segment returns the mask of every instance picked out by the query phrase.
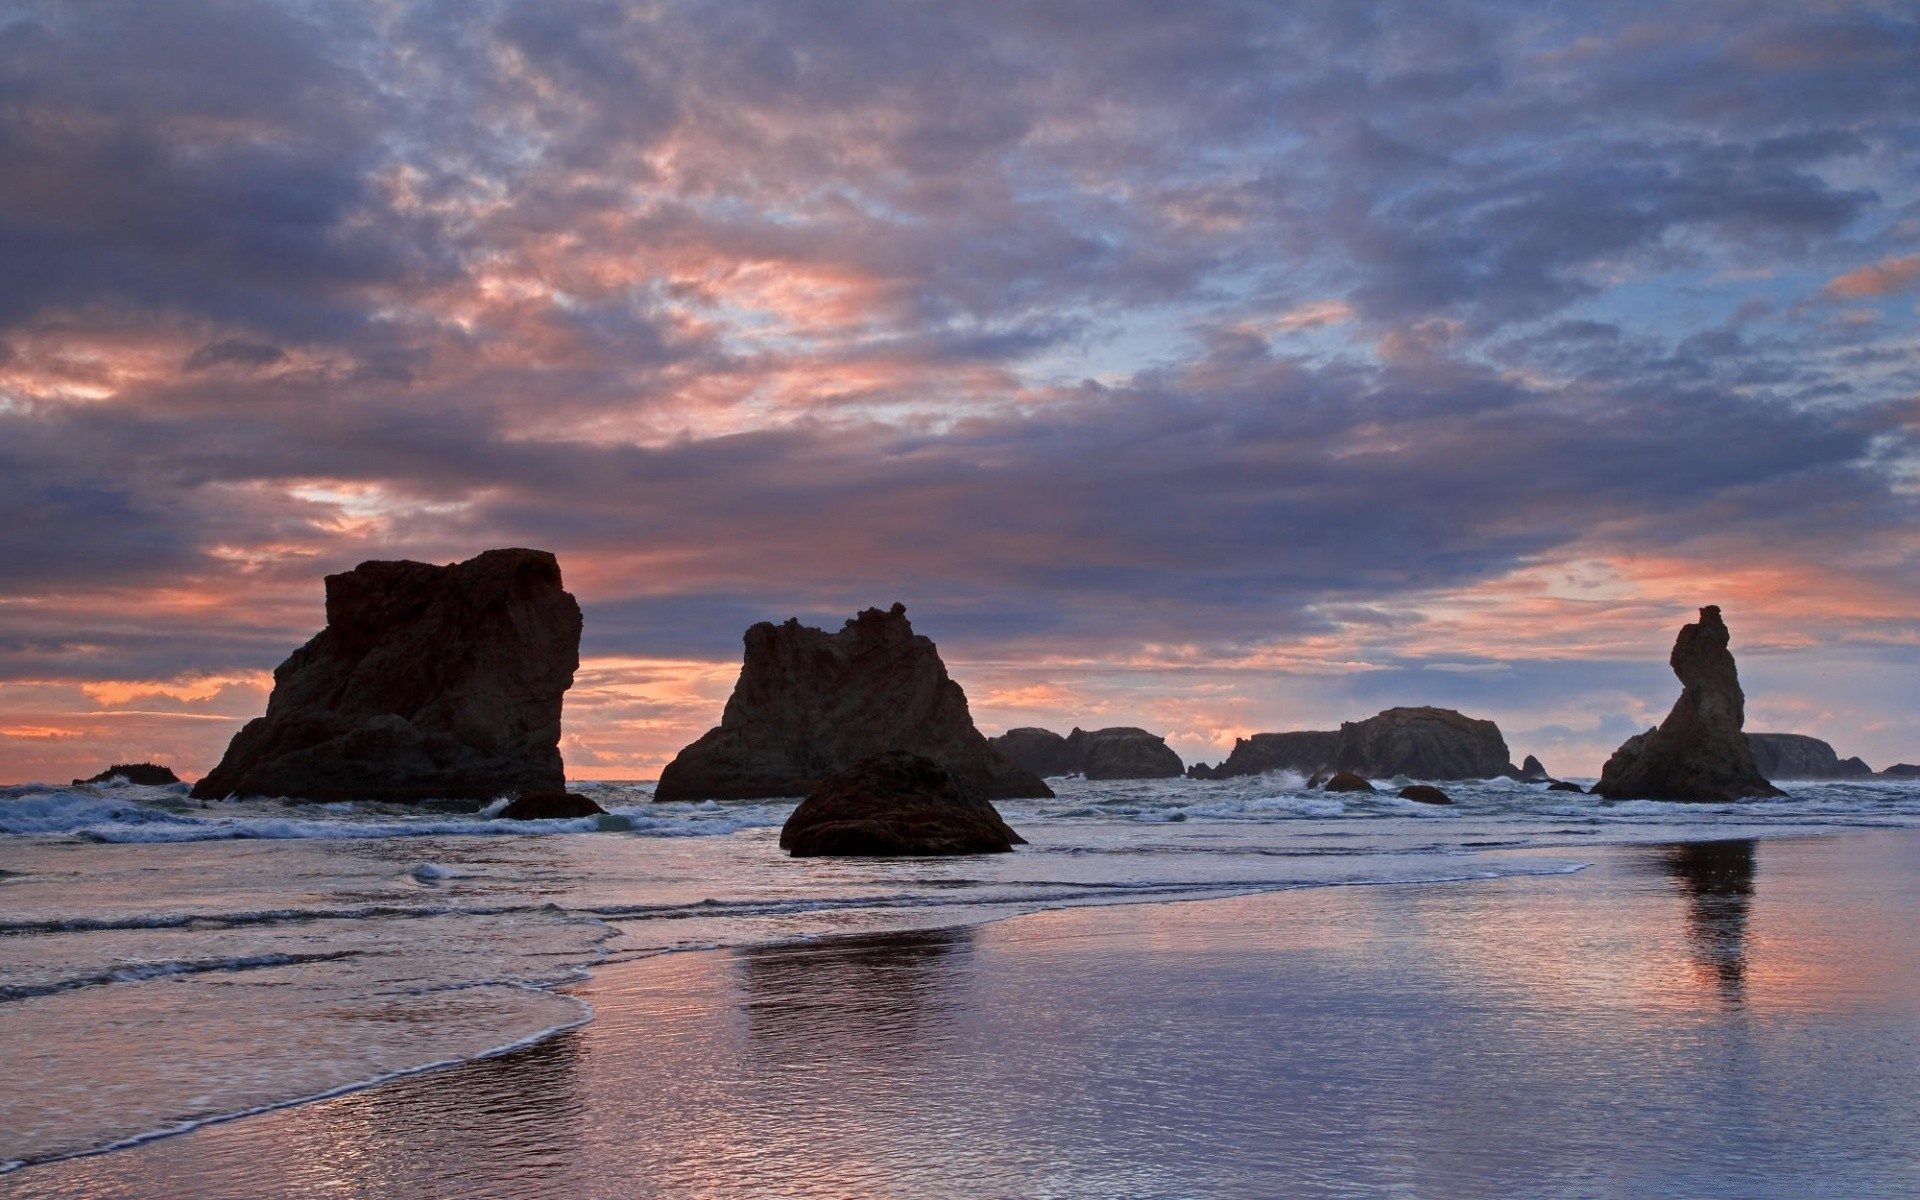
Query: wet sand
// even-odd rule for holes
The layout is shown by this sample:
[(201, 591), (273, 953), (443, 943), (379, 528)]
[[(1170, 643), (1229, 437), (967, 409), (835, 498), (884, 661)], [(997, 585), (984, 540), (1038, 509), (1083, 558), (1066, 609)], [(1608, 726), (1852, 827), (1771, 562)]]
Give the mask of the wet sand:
[(801, 1197), (1915, 1196), (1920, 1180), (1920, 832), (1888, 831), (1840, 836), (1579, 850), (1594, 866), (1575, 875), (1463, 883), (1314, 888), (1235, 899), (1056, 911), (976, 927), (656, 957), (604, 969), (574, 991), (595, 1006), (595, 1022), (530, 1049), (97, 1157), (24, 1169), (0, 1183), (11, 1195), (56, 1197), (534, 1196)]

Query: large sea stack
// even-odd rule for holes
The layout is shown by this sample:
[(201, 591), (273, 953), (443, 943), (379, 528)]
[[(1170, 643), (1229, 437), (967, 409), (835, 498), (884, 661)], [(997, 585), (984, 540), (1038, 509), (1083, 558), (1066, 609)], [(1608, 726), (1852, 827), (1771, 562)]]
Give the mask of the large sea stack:
[(1042, 777), (1079, 774), (1092, 781), (1181, 777), (1185, 765), (1162, 737), (1136, 727), (1111, 727), (1089, 732), (1075, 727), (1065, 738), (1046, 729), (1023, 727), (989, 740), (992, 745), (1021, 766)]
[(1828, 780), (1862, 778), (1873, 775), (1872, 768), (1857, 756), (1842, 761), (1829, 743), (1807, 735), (1775, 733), (1747, 733), (1746, 737), (1758, 772), (1768, 780)]
[(1224, 778), (1284, 769), (1304, 775), (1344, 771), (1379, 780), (1397, 776), (1433, 780), (1481, 779), (1518, 774), (1496, 723), (1470, 718), (1454, 710), (1431, 707), (1391, 708), (1359, 722), (1344, 722), (1339, 730), (1257, 734), (1237, 741), (1231, 756), (1217, 767), (1191, 773), (1200, 778)]
[(905, 752), (890, 752), (863, 760), (826, 778), (791, 814), (781, 830), (779, 845), (796, 857), (840, 856), (947, 855), (1007, 852), (1025, 840), (1007, 826), (991, 803), (968, 792), (950, 773), (931, 759)]
[(325, 579), (327, 626), (277, 668), (266, 715), (248, 723), (233, 739), (220, 765), (196, 783), (193, 794), (207, 799), (236, 793), (323, 801), (370, 800), (409, 802), (433, 798), (488, 799), (507, 793), (559, 793), (565, 789), (559, 741), (562, 700), (577, 668), (582, 616), (552, 554), (528, 549), (499, 549), (447, 567), (408, 561), (371, 561)]
[(1700, 608), (1699, 622), (1682, 627), (1670, 656), (1670, 665), (1683, 685), (1682, 693), (1661, 726), (1627, 740), (1610, 758), (1592, 792), (1610, 799), (1642, 799), (1713, 802), (1782, 795), (1758, 770), (1744, 730), (1744, 699), (1729, 646), (1729, 633), (1717, 605)]
[(903, 750), (935, 761), (969, 794), (987, 800), (1048, 797), (1053, 793), (1040, 778), (993, 748), (974, 726), (963, 690), (949, 678), (932, 640), (913, 633), (902, 605), (864, 610), (833, 635), (790, 621), (756, 624), (746, 632), (743, 669), (718, 726), (687, 747), (661, 772), (655, 800), (739, 799), (807, 795), (830, 775), (880, 753)]

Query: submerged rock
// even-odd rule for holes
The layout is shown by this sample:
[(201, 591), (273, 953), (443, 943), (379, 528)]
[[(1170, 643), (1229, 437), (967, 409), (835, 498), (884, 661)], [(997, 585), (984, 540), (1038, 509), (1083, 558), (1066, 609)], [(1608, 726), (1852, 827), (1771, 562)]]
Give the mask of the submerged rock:
[(410, 802), (433, 798), (488, 799), (514, 791), (524, 795), (565, 791), (559, 740), (562, 700), (577, 668), (582, 616), (552, 554), (528, 549), (503, 549), (446, 567), (408, 561), (371, 561), (325, 579), (327, 627), (278, 666), (266, 713), (236, 734), (219, 766), (196, 784), (193, 794), (204, 799), (244, 793), (322, 801), (369, 800)]
[(1452, 805), (1452, 800), (1443, 790), (1429, 785), (1410, 785), (1401, 789), (1397, 794), (1399, 798), (1424, 803), (1439, 805)]
[(1729, 646), (1729, 632), (1716, 605), (1701, 608), (1698, 622), (1682, 627), (1670, 656), (1670, 665), (1683, 685), (1682, 693), (1661, 726), (1627, 740), (1609, 759), (1593, 792), (1609, 799), (1645, 799), (1715, 802), (1784, 795), (1759, 772), (1743, 730), (1744, 699)]
[(1089, 732), (1076, 727), (1065, 739), (1045, 729), (1027, 727), (1015, 729), (988, 742), (1023, 767), (1042, 777), (1080, 774), (1091, 780), (1178, 778), (1186, 772), (1181, 761), (1160, 736), (1135, 727), (1111, 727)]
[(833, 635), (790, 620), (781, 625), (758, 623), (746, 632), (743, 669), (718, 726), (687, 747), (661, 772), (655, 800), (738, 799), (806, 795), (828, 776), (876, 754), (904, 750), (939, 762), (965, 790), (984, 799), (1043, 798), (1053, 794), (1040, 778), (992, 747), (973, 725), (963, 690), (949, 678), (932, 640), (913, 632), (901, 604), (889, 610), (866, 609)]
[(1324, 791), (1339, 793), (1350, 793), (1355, 792), (1374, 793), (1376, 790), (1368, 779), (1349, 771), (1342, 771), (1336, 773), (1323, 784)]
[(1769, 780), (1828, 780), (1866, 777), (1872, 774), (1871, 768), (1857, 757), (1841, 760), (1828, 742), (1807, 735), (1776, 733), (1750, 733), (1746, 736), (1757, 770)]
[(1196, 778), (1225, 778), (1285, 769), (1309, 776), (1325, 770), (1351, 771), (1378, 778), (1405, 776), (1418, 779), (1451, 780), (1490, 778), (1516, 774), (1504, 739), (1494, 722), (1469, 718), (1454, 710), (1430, 707), (1400, 707), (1386, 710), (1362, 721), (1343, 723), (1339, 730), (1257, 734), (1236, 741), (1233, 753), (1218, 767)]
[(497, 814), (499, 818), (517, 820), (570, 819), (603, 814), (605, 810), (593, 800), (580, 794), (564, 792), (545, 792), (524, 795), (515, 799)]
[(167, 766), (149, 763), (132, 764), (114, 764), (92, 777), (73, 780), (73, 786), (78, 786), (109, 782), (117, 778), (131, 784), (150, 786), (164, 786), (181, 782), (176, 774)]
[(795, 809), (782, 828), (778, 844), (796, 857), (835, 856), (929, 856), (1007, 852), (1025, 840), (1007, 826), (991, 803), (969, 792), (941, 764), (918, 754), (891, 752), (873, 756), (828, 777)]
[(1546, 790), (1553, 792), (1568, 792), (1585, 794), (1585, 789), (1576, 784), (1568, 782), (1555, 780), (1550, 783)]

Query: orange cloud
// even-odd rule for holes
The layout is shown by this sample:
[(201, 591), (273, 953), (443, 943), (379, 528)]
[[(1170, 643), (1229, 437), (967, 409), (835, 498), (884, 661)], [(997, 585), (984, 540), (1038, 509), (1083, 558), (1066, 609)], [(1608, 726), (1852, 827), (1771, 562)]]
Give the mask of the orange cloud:
[(1827, 284), (1822, 293), (1829, 299), (1857, 299), (1895, 294), (1913, 285), (1920, 276), (1920, 254), (1895, 258), (1891, 257), (1840, 275)]

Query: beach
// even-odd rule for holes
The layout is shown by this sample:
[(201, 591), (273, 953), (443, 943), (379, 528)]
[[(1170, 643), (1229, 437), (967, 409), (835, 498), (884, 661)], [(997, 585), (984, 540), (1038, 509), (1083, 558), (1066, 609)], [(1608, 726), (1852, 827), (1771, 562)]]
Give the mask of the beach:
[[(1132, 903), (1043, 901), (1003, 878), (987, 904), (847, 906), (831, 925), (757, 930), (620, 951), (666, 921), (633, 919), (578, 979), (540, 991), (540, 1005), (585, 1004), (593, 1018), (517, 1049), (102, 1154), (26, 1167), (3, 1179), (11, 1195), (58, 1197), (391, 1195), (778, 1196), (1908, 1196), (1920, 1187), (1920, 955), (1910, 934), (1920, 910), (1920, 835), (1885, 794), (1866, 829), (1760, 829), (1680, 804), (1569, 847), (1482, 799), (1478, 816), (1411, 817), (1357, 800), (1340, 814), (1131, 825), (1131, 856), (1085, 817), (1026, 815), (1036, 846), (947, 877), (945, 891), (982, 890), (979, 866), (1148, 858), (1162, 887), (1177, 860), (1293, 847), (1304, 862), (1378, 859), (1392, 870), (1250, 881), (1186, 868), (1190, 892)], [(647, 839), (601, 836), (464, 840), (511, 859), (510, 843), (606, 849)], [(727, 847), (748, 858), (772, 830), (751, 828), (708, 839), (655, 839), (649, 847)], [(1505, 846), (1441, 845), (1461, 835), (1505, 823)], [(1332, 852), (1360, 828), (1372, 853)], [(1455, 866), (1406, 880), (1409, 860)], [(1410, 821), (1427, 834), (1424, 852), (1407, 845)], [(1713, 823), (1742, 837), (1701, 838)]]

